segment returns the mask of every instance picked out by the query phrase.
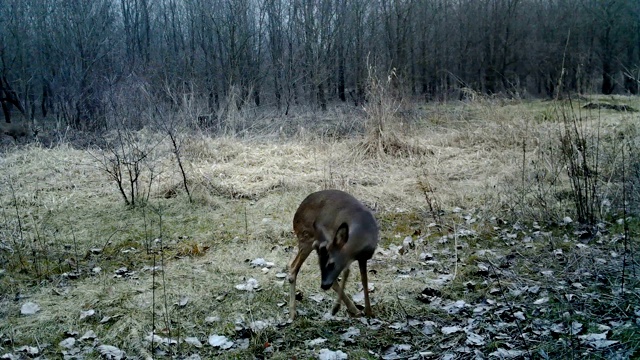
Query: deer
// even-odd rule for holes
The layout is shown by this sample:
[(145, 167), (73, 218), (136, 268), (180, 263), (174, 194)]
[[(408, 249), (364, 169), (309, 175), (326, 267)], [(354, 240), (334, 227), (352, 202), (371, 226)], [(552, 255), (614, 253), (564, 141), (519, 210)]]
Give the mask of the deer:
[[(350, 194), (339, 190), (322, 190), (308, 195), (299, 206), (293, 218), (293, 228), (298, 240), (298, 251), (290, 266), (290, 272), (288, 278), (290, 285), (290, 300), (289, 305), (290, 319), (294, 320), (296, 313), (296, 279), (302, 265), (312, 251), (316, 250), (319, 261), (321, 277), (321, 288), (326, 291), (331, 288), (337, 293), (338, 298), (332, 309), (332, 315), (336, 315), (343, 302), (351, 316), (357, 316), (361, 314), (359, 310), (344, 291), (352, 262), (357, 261), (359, 266), (365, 301), (365, 316), (373, 317), (369, 296), (367, 272), (367, 261), (371, 259), (376, 249), (379, 238), (379, 228), (372, 211)], [(337, 279), (342, 272), (342, 282), (338, 284)]]

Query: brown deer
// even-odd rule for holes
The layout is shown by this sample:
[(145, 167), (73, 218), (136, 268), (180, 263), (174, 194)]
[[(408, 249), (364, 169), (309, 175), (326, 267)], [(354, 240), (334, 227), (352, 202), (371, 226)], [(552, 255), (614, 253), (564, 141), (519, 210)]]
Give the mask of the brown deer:
[[(371, 308), (369, 297), (367, 274), (367, 261), (372, 257), (377, 246), (379, 235), (378, 226), (373, 214), (366, 206), (348, 193), (337, 190), (324, 190), (310, 194), (304, 199), (296, 211), (293, 221), (293, 228), (298, 240), (298, 253), (291, 263), (289, 276), (290, 288), (290, 318), (294, 320), (296, 313), (296, 279), (300, 268), (314, 248), (318, 255), (321, 274), (321, 289), (326, 290), (332, 288), (337, 292), (338, 298), (332, 310), (334, 316), (339, 310), (342, 302), (344, 302), (348, 312), (354, 316), (361, 313), (344, 291), (352, 262), (357, 260), (359, 265), (365, 300), (365, 315), (369, 317), (373, 315)], [(341, 272), (343, 277), (340, 286), (336, 281)]]

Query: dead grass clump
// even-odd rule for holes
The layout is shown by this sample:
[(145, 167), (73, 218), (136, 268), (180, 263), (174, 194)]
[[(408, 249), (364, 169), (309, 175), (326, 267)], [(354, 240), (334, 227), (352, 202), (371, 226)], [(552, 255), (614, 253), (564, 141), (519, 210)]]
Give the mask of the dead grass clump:
[[(323, 180), (323, 165), (326, 160), (327, 153), (333, 150), (320, 142), (311, 142), (301, 143), (293, 141), (281, 144), (268, 141), (250, 140), (242, 140), (234, 143), (234, 156), (228, 157), (226, 162), (204, 161), (194, 165), (196, 187), (200, 186), (210, 192), (227, 198), (238, 199), (257, 200), (271, 193), (279, 193), (303, 188), (308, 189), (317, 188)], [(217, 139), (211, 139), (208, 146), (216, 147)]]
[(191, 161), (201, 161), (225, 163), (231, 161), (240, 154), (243, 148), (239, 140), (228, 137), (218, 137), (214, 139), (210, 137), (202, 135), (193, 135), (190, 139), (183, 144), (183, 150), (185, 157)]
[[(457, 131), (452, 133), (452, 137), (448, 138), (448, 142), (451, 146), (468, 147), (478, 147), (496, 150), (514, 148), (521, 146), (523, 141), (527, 141), (531, 146), (535, 146), (539, 141), (540, 136), (545, 136), (547, 129), (539, 125), (535, 127), (531, 125), (535, 112), (516, 105), (500, 106), (492, 103), (484, 102), (465, 104), (472, 115), (465, 119), (458, 119), (456, 129)], [(466, 114), (463, 112), (458, 114)]]
[(179, 244), (176, 250), (176, 256), (181, 257), (185, 256), (192, 257), (200, 257), (205, 255), (210, 248), (210, 246), (203, 244), (205, 243), (189, 240)]
[(393, 70), (384, 81), (380, 79), (373, 68), (369, 66), (369, 74), (367, 90), (367, 97), (368, 101), (364, 108), (366, 115), (365, 129), (366, 133), (364, 139), (357, 144), (355, 152), (366, 157), (378, 158), (385, 155), (396, 157), (429, 155), (429, 151), (416, 144), (410, 144), (401, 135), (403, 125), (403, 101), (393, 93), (397, 77)]
[(403, 139), (397, 134), (390, 134), (392, 135), (380, 136), (368, 136), (357, 144), (354, 150), (354, 154), (358, 157), (370, 157), (377, 158), (383, 155), (399, 158), (402, 157), (420, 157), (433, 155), (433, 151), (418, 144), (411, 144), (409, 139)]
[(163, 188), (158, 190), (158, 196), (159, 196), (166, 199), (175, 198), (178, 194), (181, 188), (182, 184), (178, 184), (177, 183), (173, 184), (166, 184)]

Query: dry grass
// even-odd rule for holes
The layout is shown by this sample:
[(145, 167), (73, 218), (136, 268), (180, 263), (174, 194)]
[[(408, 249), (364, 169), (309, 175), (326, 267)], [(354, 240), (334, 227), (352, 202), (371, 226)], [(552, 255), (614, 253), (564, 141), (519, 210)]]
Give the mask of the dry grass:
[[(152, 331), (153, 314), (158, 335), (176, 337), (197, 336), (203, 343), (211, 333), (239, 339), (253, 321), (271, 321), (274, 326), (251, 333), (249, 349), (226, 352), (207, 346), (199, 350), (186, 344), (161, 348), (171, 354), (200, 353), (204, 359), (215, 355), (230, 358), (265, 356), (273, 358), (310, 357), (318, 351), (305, 346), (303, 341), (321, 337), (329, 338), (328, 347), (340, 346), (339, 333), (349, 326), (363, 326), (357, 319), (322, 320), (336, 296), (319, 291), (317, 266), (313, 257), (304, 264), (297, 284), (305, 296), (298, 308), (308, 314), (285, 326), (288, 284), (275, 274), (285, 271), (295, 249), (290, 220), (298, 204), (308, 193), (325, 187), (347, 190), (376, 210), (382, 229), (381, 248), (371, 261), (374, 311), (385, 325), (378, 332), (364, 326), (362, 343), (380, 353), (391, 344), (409, 341), (417, 348), (442, 353), (437, 344), (447, 338), (439, 333), (432, 338), (410, 329), (408, 334), (388, 329), (389, 324), (410, 319), (434, 319), (441, 327), (461, 319), (415, 299), (425, 286), (437, 288), (444, 292), (443, 302), (465, 298), (469, 304), (489, 296), (492, 285), (477, 275), (477, 261), (505, 261), (517, 251), (543, 260), (545, 252), (562, 246), (540, 238), (524, 250), (499, 232), (510, 228), (494, 218), (514, 217), (522, 176), (522, 140), (526, 140), (526, 160), (549, 145), (559, 124), (539, 118), (550, 111), (544, 103), (505, 104), (483, 101), (466, 104), (428, 106), (417, 111), (419, 115), (407, 131), (397, 131), (398, 146), (419, 150), (373, 157), (361, 151), (363, 136), (357, 135), (344, 138), (326, 137), (330, 130), (300, 131), (285, 136), (232, 138), (193, 135), (183, 151), (196, 203), (189, 204), (179, 185), (180, 178), (167, 145), (162, 145), (155, 156), (159, 177), (154, 181), (148, 206), (129, 209), (91, 154), (65, 146), (47, 149), (34, 145), (15, 148), (0, 160), (3, 190), (0, 197), (4, 215), (0, 237), (0, 336), (6, 353), (23, 345), (50, 344), (43, 352), (59, 356), (58, 342), (65, 338), (64, 331), (95, 331), (101, 344), (113, 344), (135, 357), (149, 357), (151, 347), (143, 339)], [(537, 271), (505, 277), (503, 286), (542, 282)], [(442, 215), (436, 227), (421, 184), (428, 183)], [(20, 307), (26, 300), (38, 303), (42, 310), (34, 316), (20, 316)], [(233, 287), (255, 277), (262, 289), (256, 292), (241, 292)], [(276, 264), (266, 273), (245, 261), (261, 257)], [(612, 133), (629, 123), (614, 113), (606, 121)], [(373, 357), (364, 346), (347, 347), (352, 358)], [(282, 350), (280, 354), (263, 355), (267, 341)], [(98, 315), (80, 321), (80, 310), (94, 309)], [(136, 273), (114, 278), (115, 270), (124, 266)], [(415, 245), (396, 253), (404, 238), (411, 237)], [(358, 275), (349, 282), (348, 293), (357, 293)], [(433, 253), (435, 262), (424, 263), (421, 253)], [(326, 300), (317, 303), (309, 296), (323, 294)], [(476, 235), (460, 235), (459, 229), (474, 230)], [(443, 273), (453, 278), (444, 285), (440, 282)], [(162, 272), (149, 270), (153, 264), (162, 265)], [(280, 132), (277, 119), (269, 128)], [(173, 305), (188, 297), (186, 306)], [(479, 285), (472, 292), (468, 280)], [(499, 340), (487, 349), (500, 347)]]

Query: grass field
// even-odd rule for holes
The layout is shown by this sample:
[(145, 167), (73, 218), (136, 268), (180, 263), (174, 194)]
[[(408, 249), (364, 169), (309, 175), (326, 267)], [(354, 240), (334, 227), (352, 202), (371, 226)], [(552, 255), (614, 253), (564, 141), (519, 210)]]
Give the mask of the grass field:
[[(196, 129), (179, 133), (180, 151), (192, 200), (187, 196), (169, 141), (159, 133), (142, 129), (133, 140), (146, 155), (140, 162), (138, 206), (126, 206), (111, 175), (111, 154), (103, 148), (78, 149), (64, 143), (51, 147), (34, 144), (7, 147), (0, 158), (2, 219), (0, 223), (0, 354), (3, 359), (38, 358), (147, 358), (271, 358), (373, 359), (562, 358), (624, 359), (640, 357), (640, 303), (637, 206), (640, 144), (638, 113), (581, 109), (584, 102), (621, 103), (640, 108), (640, 99), (631, 97), (588, 98), (574, 103), (482, 99), (468, 103), (406, 105), (385, 115), (384, 132), (371, 147), (373, 117), (338, 108), (329, 112), (260, 118), (264, 125), (232, 135), (212, 137)], [(291, 222), (298, 204), (312, 191), (334, 187), (352, 193), (374, 210), (382, 232), (379, 247), (370, 263), (374, 319), (349, 318), (344, 310), (335, 317), (329, 316), (336, 294), (322, 291), (315, 253), (304, 264), (297, 281), (301, 293), (296, 321), (288, 322), (288, 283), (283, 276), (296, 251)], [(594, 186), (596, 221), (589, 226), (577, 224), (575, 178)], [(576, 127), (578, 155), (598, 174), (571, 173), (562, 146), (568, 124)], [(346, 292), (362, 305), (358, 271), (353, 271)], [(264, 259), (267, 264), (252, 266), (255, 259)]]

